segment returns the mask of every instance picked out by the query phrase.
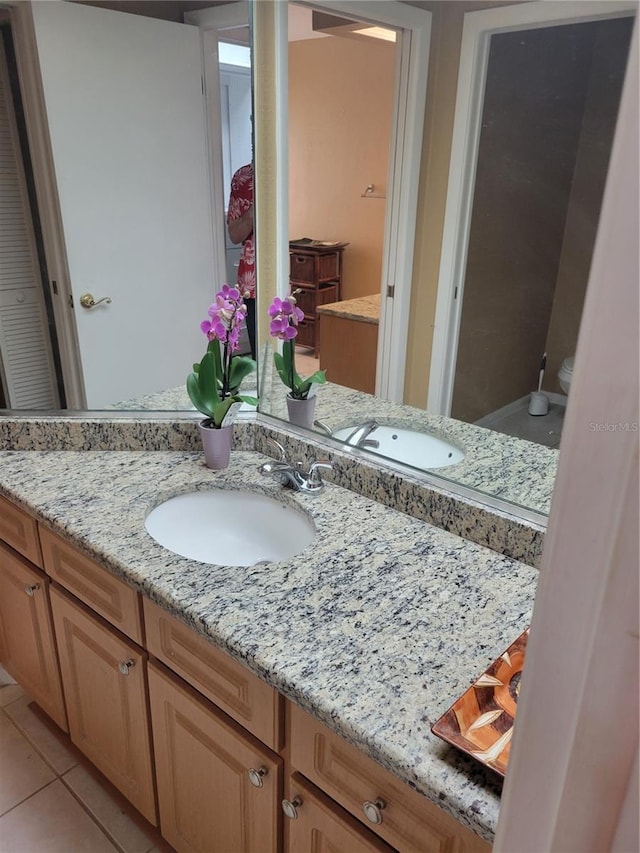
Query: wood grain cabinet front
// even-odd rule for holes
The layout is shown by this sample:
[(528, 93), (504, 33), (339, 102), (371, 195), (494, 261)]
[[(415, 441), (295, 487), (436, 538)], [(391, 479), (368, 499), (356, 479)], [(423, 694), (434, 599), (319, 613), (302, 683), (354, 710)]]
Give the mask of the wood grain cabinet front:
[(490, 853), (490, 845), (425, 798), (410, 788), (359, 750), (292, 703), (288, 703), (288, 733), (291, 765), (319, 787), (395, 848), (406, 853)]
[(143, 602), (144, 617), (148, 651), (164, 663), (197, 690), (273, 750), (278, 751), (283, 744), (284, 701), (275, 689), (259, 679), (246, 668), (179, 620), (145, 598)]
[(67, 730), (67, 723), (49, 601), (49, 580), (43, 573), (6, 545), (0, 542), (0, 659), (7, 670), (25, 690), (62, 729)]
[(38, 534), (37, 523), (30, 515), (0, 495), (0, 539), (27, 558), (30, 562), (39, 567), (43, 567), (40, 545)]
[(284, 833), (286, 853), (363, 853), (394, 853), (393, 849), (362, 825), (298, 773), (294, 773), (288, 781), (285, 791), (286, 798), (283, 802), (283, 811), (285, 815), (285, 826)]
[(157, 824), (146, 679), (146, 653), (61, 590), (51, 587), (51, 598), (71, 739), (87, 757), (151, 823)]
[(136, 591), (96, 562), (83, 554), (67, 541), (41, 525), (39, 531), (45, 570), (51, 577), (89, 607), (137, 643), (143, 645), (142, 610), (140, 596)]
[(282, 760), (159, 664), (149, 664), (149, 681), (161, 829), (163, 837), (178, 851), (188, 853), (275, 853), (280, 850), (280, 825), (278, 805), (282, 794)]

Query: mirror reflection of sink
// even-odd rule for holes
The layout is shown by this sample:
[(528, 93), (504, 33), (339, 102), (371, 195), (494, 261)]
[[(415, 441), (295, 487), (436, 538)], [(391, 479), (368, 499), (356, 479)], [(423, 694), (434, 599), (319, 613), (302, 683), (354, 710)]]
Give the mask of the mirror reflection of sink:
[(147, 531), (157, 543), (175, 554), (212, 565), (239, 566), (251, 566), (261, 562), (270, 562), (290, 559), (303, 551), (315, 539), (315, 527), (312, 520), (300, 511), (287, 507), (265, 495), (247, 491), (219, 489), (178, 495), (155, 507), (146, 518), (145, 525)]
[[(464, 452), (448, 442), (428, 434), (410, 429), (384, 425), (377, 425), (366, 433), (366, 443), (362, 448), (418, 469), (434, 469), (457, 464), (464, 459)], [(352, 435), (358, 424), (354, 424), (334, 431), (331, 436), (344, 441)]]

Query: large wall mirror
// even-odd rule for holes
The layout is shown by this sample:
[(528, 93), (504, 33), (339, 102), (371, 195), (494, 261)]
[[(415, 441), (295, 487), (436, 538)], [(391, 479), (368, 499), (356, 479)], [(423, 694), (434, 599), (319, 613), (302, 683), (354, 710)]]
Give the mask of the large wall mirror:
[[(220, 41), (253, 46), (259, 316), (261, 411), (286, 420), (285, 390), (274, 369), (266, 315), (269, 300), (295, 286), (307, 316), (296, 357), (300, 373), (326, 368), (329, 381), (318, 389), (315, 429), (365, 453), (374, 453), (538, 513), (548, 512), (566, 395), (576, 341), (635, 5), (622, 2), (422, 2), (224, 3), (207, 0), (34, 2), (33, 45), (40, 67), (19, 67), (24, 3), (0, 3), (3, 31), (0, 81), (14, 151), (49, 138), (54, 170), (43, 198), (33, 194), (38, 157), (16, 164), (6, 205), (14, 220), (6, 232), (9, 254), (0, 279), (0, 348), (4, 407), (19, 410), (137, 408), (189, 411), (183, 380), (203, 347), (198, 325), (219, 283), (234, 277), (237, 250), (228, 243), (224, 226), (229, 176), (246, 152), (249, 121), (248, 66), (219, 58)], [(33, 96), (29, 76), (42, 73), (41, 127), (23, 103), (28, 126), (22, 125), (17, 78)], [(537, 390), (543, 353), (548, 354), (541, 388), (549, 402), (548, 414), (529, 415), (530, 392)], [(41, 205), (33, 221), (15, 219), (16, 204), (26, 210)], [(215, 101), (202, 108), (202, 77)], [(20, 277), (7, 285), (6, 273), (17, 263)], [(252, 45), (247, 24), (252, 11), (257, 27)], [(86, 293), (99, 303), (85, 309), (79, 302)], [(329, 273), (308, 272), (320, 258)], [(240, 118), (226, 99), (238, 96)]]
[(0, 63), (3, 135), (2, 249), (0, 295), (0, 407), (28, 410), (191, 409), (184, 387), (185, 377), (206, 346), (199, 326), (218, 287), (235, 274), (238, 250), (227, 238), (225, 225), (231, 173), (251, 158), (251, 53), (248, 3), (227, 4), (209, 0), (37, 2), (9, 4), (4, 9)]
[[(280, 196), (289, 205), (276, 240), (262, 245), (258, 210), (259, 253), (278, 247), (280, 279), (266, 282), (260, 293), (295, 291), (306, 316), (297, 336), (296, 365), (301, 375), (325, 368), (329, 382), (318, 387), (314, 430), (332, 435), (365, 452), (376, 453), (538, 513), (548, 512), (582, 311), (635, 12), (633, 3), (566, 3), (424, 2), (409, 4), (291, 3), (257, 26), (256, 39), (280, 46), (273, 68), (280, 142), (267, 151), (277, 170), (262, 162), (266, 183), (277, 173)], [(398, 107), (412, 97), (413, 74), (423, 75), (426, 96), (419, 157), (412, 159), (411, 128)], [(285, 388), (270, 364), (267, 344), (261, 409), (286, 420)], [(409, 276), (398, 275), (397, 238), (409, 229), (412, 237)], [(408, 169), (417, 192), (416, 206), (399, 212), (397, 194)], [(420, 69), (410, 69), (410, 45), (428, 37), (429, 59)], [(257, 151), (259, 167), (268, 142)]]

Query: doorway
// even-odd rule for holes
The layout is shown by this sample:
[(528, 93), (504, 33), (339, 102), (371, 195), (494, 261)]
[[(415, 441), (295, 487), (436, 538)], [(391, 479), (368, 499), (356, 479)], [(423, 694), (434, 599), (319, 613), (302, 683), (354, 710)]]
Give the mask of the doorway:
[[(295, 358), (305, 376), (321, 367), (330, 382), (374, 394), (384, 243), (384, 236), (394, 100), (397, 31), (380, 27), (372, 38), (366, 23), (319, 12), (313, 8), (289, 4), (288, 68), (288, 133), (289, 239), (291, 243), (291, 285), (305, 314)], [(309, 266), (324, 266), (317, 281), (308, 273)], [(331, 254), (333, 244), (340, 248), (337, 264)], [(305, 248), (304, 240), (311, 240), (324, 246)], [(359, 319), (365, 305), (368, 311)]]
[(17, 72), (10, 27), (7, 23), (0, 30), (0, 152), (0, 408), (23, 409), (57, 409), (64, 405), (64, 395), (44, 257), (26, 135), (23, 121)]
[[(633, 20), (629, 4), (530, 4), (470, 13), (465, 17), (429, 387), (428, 410), (554, 446), (559, 442), (566, 397), (557, 380), (558, 371), (575, 349)], [(539, 434), (528, 429), (545, 421), (527, 416), (529, 393), (537, 387), (543, 353), (547, 354), (543, 388), (559, 417)]]

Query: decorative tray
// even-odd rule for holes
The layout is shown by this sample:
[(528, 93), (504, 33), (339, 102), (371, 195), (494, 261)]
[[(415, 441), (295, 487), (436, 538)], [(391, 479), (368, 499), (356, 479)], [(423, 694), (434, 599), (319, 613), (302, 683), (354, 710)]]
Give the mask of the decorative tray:
[(434, 734), (485, 764), (504, 777), (506, 771), (516, 711), (529, 628), (527, 628), (485, 672), (445, 713), (431, 728)]

